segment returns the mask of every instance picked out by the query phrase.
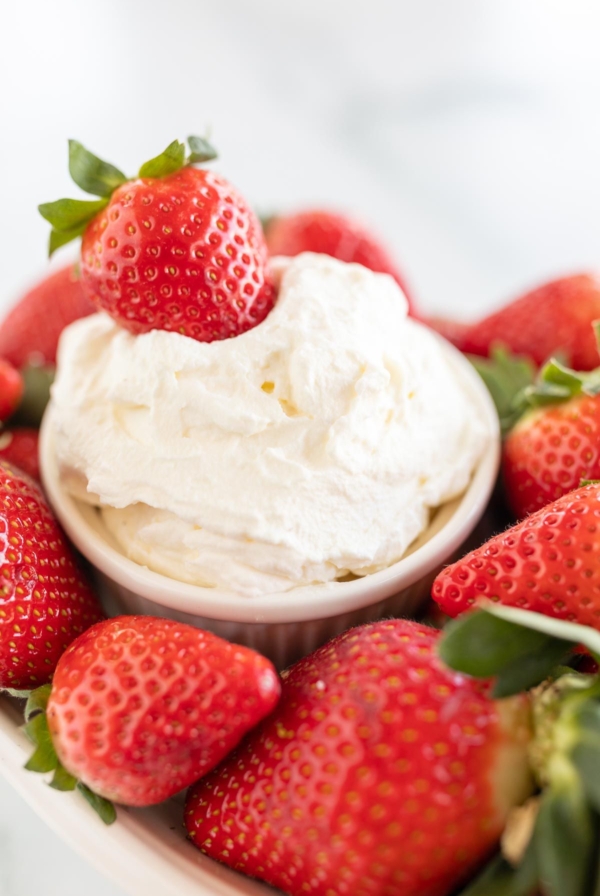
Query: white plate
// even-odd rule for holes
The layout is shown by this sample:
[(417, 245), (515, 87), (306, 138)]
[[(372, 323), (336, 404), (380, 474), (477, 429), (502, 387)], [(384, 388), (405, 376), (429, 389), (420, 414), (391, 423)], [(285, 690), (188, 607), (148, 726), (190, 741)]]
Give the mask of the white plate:
[(22, 721), (16, 703), (0, 695), (0, 771), (35, 811), (67, 844), (131, 896), (269, 896), (274, 890), (235, 873), (204, 856), (186, 840), (182, 823), (182, 801), (172, 800), (160, 806), (141, 810), (118, 808), (118, 819), (113, 825), (106, 827), (78, 794), (57, 792), (48, 787), (42, 776), (27, 771), (22, 767), (31, 753), (31, 746), (19, 728)]

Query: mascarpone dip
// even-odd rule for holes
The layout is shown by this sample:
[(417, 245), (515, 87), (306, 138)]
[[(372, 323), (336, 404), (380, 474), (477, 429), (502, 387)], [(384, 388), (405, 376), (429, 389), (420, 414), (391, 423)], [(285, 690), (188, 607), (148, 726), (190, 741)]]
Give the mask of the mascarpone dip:
[(102, 312), (80, 320), (65, 329), (60, 342), (57, 377), (52, 392), (52, 419), (62, 484), (78, 499), (98, 506), (104, 523), (126, 557), (174, 579), (253, 597), (380, 570), (397, 561), (428, 524), (431, 511), (463, 492), (492, 435), (479, 414), (466, 377), (438, 336), (407, 316), (407, 302), (392, 277), (307, 252), (293, 259), (273, 259), (273, 273), (279, 284), (278, 302), (267, 318), (255, 328), (229, 340), (204, 343), (163, 329), (133, 336)]

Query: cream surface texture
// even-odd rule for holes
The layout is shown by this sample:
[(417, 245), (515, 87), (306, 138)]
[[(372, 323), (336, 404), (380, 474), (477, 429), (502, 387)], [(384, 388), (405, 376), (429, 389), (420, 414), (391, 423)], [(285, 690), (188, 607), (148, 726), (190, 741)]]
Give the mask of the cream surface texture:
[(61, 337), (57, 378), (52, 391), (54, 438), (62, 482), (78, 499), (99, 505), (105, 525), (128, 558), (175, 579), (252, 597), (379, 570), (400, 559), (411, 543), (428, 525), (431, 510), (464, 491), (491, 435), (481, 418), (465, 374), (433, 333), (407, 317), (406, 299), (391, 277), (307, 252), (294, 259), (274, 259), (273, 272), (280, 285), (277, 305), (258, 327), (227, 341), (202, 343), (176, 333), (157, 330), (134, 337), (104, 314), (95, 314), (70, 325)]

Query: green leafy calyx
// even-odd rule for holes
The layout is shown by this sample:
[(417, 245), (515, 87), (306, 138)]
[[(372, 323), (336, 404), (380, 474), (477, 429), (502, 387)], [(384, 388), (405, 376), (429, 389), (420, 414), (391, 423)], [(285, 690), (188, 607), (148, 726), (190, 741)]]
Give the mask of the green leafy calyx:
[(69, 140), (69, 172), (74, 182), (85, 192), (92, 195), (108, 198), (116, 188), (126, 181), (127, 177), (118, 169), (109, 163), (105, 162), (90, 152), (80, 143), (74, 140)]
[[(553, 404), (565, 402), (582, 395), (595, 396), (600, 394), (600, 367), (590, 371), (576, 371), (569, 368), (556, 358), (552, 358), (541, 370), (535, 382), (525, 387), (517, 400), (517, 404), (522, 412), (530, 408), (538, 408)], [(596, 321), (592, 324), (600, 351), (600, 321)]]
[(52, 788), (61, 791), (69, 791), (78, 790), (106, 824), (112, 824), (116, 818), (116, 812), (112, 803), (94, 793), (84, 784), (71, 775), (60, 763), (52, 739), (48, 725), (46, 711), (52, 687), (49, 683), (29, 693), (24, 711), (25, 721), (24, 731), (34, 746), (34, 752), (25, 766), (27, 770), (40, 773), (54, 773), (50, 784)]
[(501, 426), (502, 434), (506, 435), (518, 420), (523, 411), (521, 400), (522, 392), (534, 382), (535, 368), (530, 359), (512, 355), (503, 345), (497, 344), (492, 347), (489, 359), (470, 355), (469, 359), (485, 383), (496, 406)]
[[(592, 371), (575, 371), (566, 366), (559, 357), (552, 358), (543, 366), (536, 377), (534, 364), (527, 358), (513, 355), (501, 344), (493, 345), (488, 359), (471, 355), (469, 359), (484, 381), (494, 401), (500, 419), (502, 434), (506, 436), (526, 411), (568, 401), (580, 395), (596, 396), (600, 394), (600, 367)], [(592, 324), (600, 350), (600, 320)]]
[(494, 695), (503, 697), (537, 685), (531, 693), (533, 736), (530, 748), (531, 766), (542, 790), (528, 843), (519, 862), (498, 856), (462, 896), (530, 896), (538, 892), (553, 896), (596, 896), (600, 891), (600, 867), (597, 856), (600, 827), (600, 676), (583, 675), (556, 665), (567, 660), (571, 649), (578, 644), (585, 645), (597, 660), (600, 656), (600, 633), (587, 627), (554, 619), (524, 610), (486, 604), (485, 610), (477, 610), (451, 623), (439, 647), (440, 656), (453, 668), (477, 677), (496, 679)]
[(555, 667), (567, 660), (577, 640), (572, 639), (570, 631), (547, 631), (538, 626), (538, 620), (555, 621), (526, 611), (486, 604), (486, 609), (467, 614), (451, 622), (447, 627), (439, 647), (440, 656), (448, 666), (475, 677), (484, 678), (496, 678), (492, 696), (499, 698), (511, 696), (538, 685), (552, 674)]
[[(49, 255), (62, 246), (81, 236), (91, 221), (108, 203), (115, 189), (130, 180), (115, 166), (98, 158), (77, 141), (69, 140), (69, 171), (74, 182), (85, 192), (100, 198), (93, 200), (61, 199), (54, 202), (40, 204), (38, 208), (42, 216), (50, 223), (52, 228), (49, 241)], [(177, 140), (170, 143), (162, 153), (143, 164), (139, 170), (138, 178), (162, 178), (174, 173), (185, 166), (204, 163), (217, 157), (217, 153), (205, 138), (192, 136), (188, 138), (189, 154), (183, 143)]]
[(535, 383), (525, 388), (520, 398), (525, 406), (536, 408), (567, 401), (580, 395), (594, 396), (600, 394), (600, 368), (589, 372), (578, 372), (570, 369), (553, 358), (542, 369)]

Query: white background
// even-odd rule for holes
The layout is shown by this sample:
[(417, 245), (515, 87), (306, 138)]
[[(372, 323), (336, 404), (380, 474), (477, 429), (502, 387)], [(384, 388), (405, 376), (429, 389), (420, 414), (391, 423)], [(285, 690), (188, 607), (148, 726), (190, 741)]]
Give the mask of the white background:
[[(99, 0), (28, 0), (0, 2), (0, 309), (16, 299), (21, 289), (44, 273), (47, 226), (36, 213), (37, 203), (76, 193), (68, 181), (66, 139), (73, 136), (129, 173), (175, 138), (209, 128), (222, 156), (218, 166), (262, 212), (318, 204), (350, 210), (380, 231), (395, 252), (424, 310), (473, 318), (536, 283), (556, 275), (598, 266), (600, 255), (600, 4), (591, 0), (254, 0)], [(53, 896), (118, 896), (119, 891), (76, 858), (0, 780), (0, 896)]]

